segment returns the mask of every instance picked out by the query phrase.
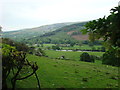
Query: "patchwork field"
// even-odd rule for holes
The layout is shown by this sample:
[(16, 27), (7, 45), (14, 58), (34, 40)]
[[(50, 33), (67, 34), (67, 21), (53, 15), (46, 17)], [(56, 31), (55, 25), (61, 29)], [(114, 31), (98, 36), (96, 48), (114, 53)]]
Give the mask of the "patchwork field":
[[(71, 46), (67, 47), (66, 45), (66, 47), (58, 46), (63, 50), (74, 50), (78, 49), (85, 50), (92, 50), (92, 48), (99, 49), (103, 46), (101, 45), (95, 45), (92, 47), (88, 45), (82, 44), (84, 45), (78, 46), (80, 45), (74, 45), (73, 47)], [(42, 48), (40, 44), (38, 48), (37, 45), (35, 47), (37, 48), (48, 49), (48, 48), (51, 49), (53, 48), (51, 47), (56, 45), (54, 44), (43, 44), (43, 46)], [(61, 43), (61, 45), (62, 45), (62, 44)], [(64, 44), (63, 43), (63, 45), (64, 45)]]

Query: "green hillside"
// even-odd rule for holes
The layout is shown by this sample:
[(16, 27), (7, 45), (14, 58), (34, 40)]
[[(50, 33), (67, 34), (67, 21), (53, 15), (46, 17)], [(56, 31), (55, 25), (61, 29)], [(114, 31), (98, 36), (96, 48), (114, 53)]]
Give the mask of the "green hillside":
[[(38, 69), (37, 73), (40, 80), (41, 87), (44, 88), (117, 88), (118, 86), (118, 68), (116, 67), (106, 65), (91, 63), (79, 61), (63, 60), (51, 59), (44, 57), (40, 57), (32, 55), (28, 55), (27, 59), (28, 58), (31, 61), (36, 61), (39, 67), (39, 71)], [(17, 88), (38, 88), (37, 86), (37, 82), (34, 76), (34, 75), (28, 78), (28, 79), (17, 81)]]
[(21, 41), (26, 38), (26, 39), (39, 36), (48, 32), (55, 31), (55, 30), (65, 26), (67, 25), (74, 24), (72, 22), (70, 23), (59, 23), (48, 25), (46, 25), (38, 27), (25, 29), (15, 31), (3, 32), (3, 37), (5, 37), (13, 39), (17, 41)]
[(58, 43), (56, 44), (61, 43), (63, 44), (64, 43), (69, 43), (73, 41), (73, 42), (77, 42), (77, 39), (73, 37), (76, 36), (82, 36), (83, 37), (84, 36), (84, 38), (78, 37), (82, 40), (88, 40), (88, 36), (87, 35), (82, 35), (80, 31), (80, 30), (84, 29), (84, 24), (85, 26), (86, 22), (80, 22), (82, 23), (78, 23), (74, 24), (65, 26), (54, 31), (46, 33), (40, 36), (31, 38), (30, 39), (26, 39), (25, 42), (28, 43), (33, 43), (31, 44), (36, 43), (38, 44), (42, 42), (43, 43)]
[(28, 44), (35, 44), (46, 43), (50, 43), (59, 44), (68, 43), (68, 44), (72, 42), (75, 43), (81, 40), (81, 41), (86, 40), (88, 40), (88, 35), (82, 35), (80, 31), (80, 30), (84, 29), (84, 24), (85, 26), (86, 22), (73, 22), (75, 23), (70, 22), (68, 23), (60, 23), (48, 25), (46, 25), (34, 28), (26, 29), (15, 31), (3, 32), (3, 37), (5, 37), (13, 39), (13, 40), (22, 42)]

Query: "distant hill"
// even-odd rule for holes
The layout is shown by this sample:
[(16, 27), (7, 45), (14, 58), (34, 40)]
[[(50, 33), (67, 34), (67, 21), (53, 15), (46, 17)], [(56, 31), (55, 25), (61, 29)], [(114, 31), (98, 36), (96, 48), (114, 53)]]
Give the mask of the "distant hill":
[(39, 36), (45, 34), (45, 33), (55, 31), (55, 30), (65, 26), (68, 25), (74, 24), (71, 22), (67, 22), (69, 23), (59, 23), (48, 25), (46, 25), (38, 27), (26, 29), (19, 30), (15, 31), (3, 32), (3, 35), (1, 36), (13, 39), (17, 41), (22, 41), (24, 39), (29, 39), (30, 38)]
[(38, 43), (57, 43), (55, 44), (64, 43), (77, 42), (79, 40), (88, 40), (88, 35), (81, 35), (83, 34), (79, 31), (83, 29), (84, 29), (84, 24), (85, 26), (86, 22), (81, 22), (77, 23), (65, 26), (55, 30), (51, 32), (49, 32), (39, 36), (27, 39), (25, 39), (26, 44), (27, 43), (32, 43), (30, 44), (35, 43), (37, 44)]
[(38, 27), (26, 29), (19, 30), (15, 31), (3, 32), (3, 37), (5, 37), (13, 39), (13, 40), (22, 42), (31, 44), (44, 43), (57, 43), (55, 44), (64, 43), (68, 43), (72, 42), (75, 43), (81, 40), (82, 41), (84, 40), (88, 40), (88, 35), (82, 35), (80, 31), (82, 29), (84, 29), (84, 25), (88, 22), (69, 22), (67, 23), (59, 23), (48, 25), (46, 25)]

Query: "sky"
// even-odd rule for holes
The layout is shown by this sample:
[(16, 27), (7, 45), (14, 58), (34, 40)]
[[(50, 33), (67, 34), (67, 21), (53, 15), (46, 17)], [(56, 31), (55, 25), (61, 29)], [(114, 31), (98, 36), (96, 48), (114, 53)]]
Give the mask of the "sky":
[(87, 21), (104, 17), (104, 16), (108, 16), (110, 13), (110, 9), (116, 6), (118, 6), (118, 3), (120, 0), (0, 0), (0, 26), (2, 26), (2, 30), (5, 31), (9, 31), (18, 30), (26, 28), (30, 28), (37, 27), (44, 25), (57, 23), (68, 22), (78, 22)]

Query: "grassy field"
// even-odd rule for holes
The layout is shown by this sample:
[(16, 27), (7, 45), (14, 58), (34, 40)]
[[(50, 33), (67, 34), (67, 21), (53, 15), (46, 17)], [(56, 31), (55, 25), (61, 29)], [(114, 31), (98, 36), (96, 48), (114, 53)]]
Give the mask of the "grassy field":
[[(36, 61), (39, 67), (39, 71), (38, 69), (37, 73), (40, 80), (41, 86), (43, 88), (114, 88), (118, 87), (118, 68), (116, 67), (99, 64), (84, 62), (80, 61), (64, 60), (51, 59), (46, 57), (40, 57), (32, 55), (29, 55), (27, 56), (28, 60), (32, 61)], [(20, 88), (37, 88), (37, 82), (34, 75), (33, 76), (25, 80), (17, 81), (17, 87)]]
[[(85, 50), (83, 49), (88, 50), (92, 50), (92, 46), (91, 48), (89, 45), (85, 45), (79, 46), (80, 45), (75, 45), (72, 47), (60, 47), (63, 49), (80, 49)], [(93, 47), (96, 49), (103, 47), (100, 45), (94, 45)]]
[[(51, 58), (57, 58), (63, 56), (65, 56), (65, 58), (76, 61), (79, 61), (80, 59), (80, 55), (84, 52), (80, 52), (66, 51), (59, 51), (49, 50), (45, 50), (46, 55)], [(87, 52), (91, 55), (95, 55), (99, 57), (103, 55), (104, 52)], [(96, 59), (97, 64), (99, 62), (100, 63), (102, 62), (97, 60)]]

